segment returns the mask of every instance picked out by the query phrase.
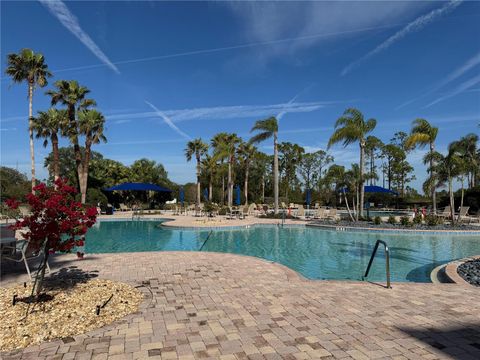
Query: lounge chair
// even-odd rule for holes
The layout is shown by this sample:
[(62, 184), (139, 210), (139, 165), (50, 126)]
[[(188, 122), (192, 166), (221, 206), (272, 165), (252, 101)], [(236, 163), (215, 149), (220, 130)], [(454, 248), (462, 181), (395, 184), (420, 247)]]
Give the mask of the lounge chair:
[[(2, 256), (2, 260), (6, 260), (13, 261), (17, 263), (23, 261), (25, 265), (28, 275), (31, 281), (32, 278), (28, 263), (28, 260), (33, 259), (39, 257), (43, 255), (43, 250), (35, 251), (29, 245), (29, 240), (18, 240), (15, 242), (15, 246), (4, 246), (3, 249), (7, 249), (11, 250), (11, 254), (9, 255)], [(49, 265), (47, 260), (46, 266), (49, 273), (51, 272)]]
[(337, 213), (337, 209), (335, 208), (331, 208), (330, 210), (329, 208), (328, 214), (326, 216), (327, 219), (330, 220), (337, 220), (338, 216)]
[(314, 215), (314, 219), (322, 219), (322, 220), (326, 218), (326, 213), (325, 215), (326, 209), (324, 208), (318, 208), (315, 213)]
[(299, 219), (305, 219), (305, 210), (303, 206), (304, 205), (298, 205), (298, 208), (295, 214), (295, 217)]
[(248, 215), (256, 216), (256, 209), (257, 207), (255, 203), (253, 203), (248, 206)]
[(457, 216), (457, 219), (460, 219), (464, 217), (468, 216), (468, 211), (470, 207), (468, 206), (464, 206), (459, 208), (459, 212)]
[(441, 217), (446, 218), (446, 219), (451, 218), (451, 208), (450, 206), (446, 206), (441, 213), (440, 212), (437, 216)]

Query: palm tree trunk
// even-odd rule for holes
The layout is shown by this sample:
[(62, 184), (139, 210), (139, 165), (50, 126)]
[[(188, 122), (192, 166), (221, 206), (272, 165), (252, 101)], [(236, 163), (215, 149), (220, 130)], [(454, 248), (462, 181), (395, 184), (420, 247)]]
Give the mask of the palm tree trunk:
[(52, 143), (53, 161), (53, 166), (54, 180), (56, 181), (60, 177), (59, 162), (59, 155), (58, 142), (58, 138), (56, 133), (53, 133), (51, 139)]
[(262, 174), (262, 204), (266, 203), (265, 202), (265, 174)]
[(360, 179), (359, 178), (360, 194), (360, 210), (359, 208), (360, 217), (363, 217), (364, 197), (364, 185), (363, 178), (364, 158), (364, 149), (365, 143), (364, 145), (364, 140), (361, 140), (360, 145), (360, 164), (359, 168), (360, 174), (359, 173)]
[(91, 143), (87, 138), (85, 146), (85, 157), (81, 167), (81, 179), (80, 183), (81, 199), (81, 203), (84, 204), (86, 203), (87, 188), (88, 178), (89, 163), (91, 152)]
[(201, 194), (200, 175), (200, 170), (201, 172), (200, 165), (200, 157), (198, 154), (196, 157), (197, 161), (197, 165), (196, 170), (197, 174), (197, 188), (196, 201), (196, 205), (199, 206), (201, 201)]
[(244, 190), (245, 201), (245, 205), (248, 205), (248, 185), (249, 169), (249, 165), (248, 160), (245, 165), (246, 166), (245, 173)]
[(227, 181), (228, 191), (227, 197), (228, 195), (228, 199), (227, 203), (230, 208), (233, 204), (233, 192), (232, 173), (232, 157), (230, 157), (228, 164), (228, 177)]
[(29, 143), (30, 147), (31, 165), (31, 181), (32, 193), (34, 193), (33, 189), (36, 185), (35, 170), (35, 160), (34, 149), (33, 126), (33, 90), (34, 86), (33, 82), (29, 82), (28, 88), (29, 106)]
[(458, 216), (458, 221), (460, 224), (461, 220), (461, 210), (463, 206), (464, 196), (464, 178), (462, 175), (461, 180), (461, 195), (460, 206), (460, 210)]
[[(433, 207), (433, 213), (435, 214), (437, 213), (436, 200), (436, 186), (435, 181), (432, 181), (432, 188), (431, 192)], [(434, 165), (433, 158), (434, 157), (430, 156), (430, 175), (434, 180), (434, 171), (433, 167)], [(430, 153), (433, 154), (434, 150), (434, 143), (430, 143)], [(453, 221), (453, 216), (452, 218), (452, 223)]]
[(279, 176), (278, 172), (279, 170), (278, 157), (277, 132), (274, 132), (274, 172), (274, 210), (275, 214), (278, 214), (279, 206)]
[(211, 174), (209, 184), (209, 202), (212, 202), (212, 197), (213, 193), (212, 195), (213, 185), (213, 177)]
[(347, 196), (345, 191), (345, 187), (343, 190), (344, 198), (345, 196), (345, 201), (347, 209), (347, 211), (351, 220), (352, 220), (353, 223), (355, 220), (351, 212), (349, 205)]
[(452, 186), (453, 180), (451, 176), (449, 176), (448, 180), (449, 186), (448, 184), (449, 189), (450, 205), (451, 218), (452, 226), (455, 224), (455, 219), (454, 215), (455, 209), (454, 203), (453, 184)]

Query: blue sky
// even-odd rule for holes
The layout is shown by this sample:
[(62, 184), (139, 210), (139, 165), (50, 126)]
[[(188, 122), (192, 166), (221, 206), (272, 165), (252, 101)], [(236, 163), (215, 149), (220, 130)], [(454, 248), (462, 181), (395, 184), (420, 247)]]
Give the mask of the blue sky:
[[(478, 132), (480, 117), (480, 2), (305, 2), (301, 3), (157, 2), (98, 2), (1, 2), (1, 70), (4, 75), (6, 54), (28, 47), (43, 53), (54, 76), (49, 85), (60, 79), (76, 79), (91, 90), (91, 95), (107, 118), (107, 144), (94, 147), (105, 156), (129, 164), (143, 156), (163, 163), (174, 182), (194, 181), (194, 165), (185, 161), (183, 150), (188, 138), (202, 137), (206, 140), (219, 131), (235, 132), (246, 139), (255, 120), (280, 114), (280, 141), (297, 142), (309, 151), (325, 148), (335, 121), (347, 107), (358, 107), (367, 118), (377, 118), (378, 124), (373, 134), (387, 142), (396, 131), (409, 131), (412, 120), (422, 116), (440, 128), (437, 147), (441, 152), (452, 141), (470, 132)], [(1, 163), (28, 173), (29, 163), (26, 85), (11, 85), (11, 80), (1, 75)], [(358, 161), (358, 146), (345, 149), (338, 146), (331, 149), (337, 163), (347, 165)], [(416, 168), (417, 179), (413, 185), (419, 188), (426, 174), (421, 162), (423, 151), (416, 151), (408, 158)], [(39, 178), (47, 177), (42, 158), (51, 150), (36, 141), (36, 159)], [(49, 109), (49, 99), (40, 88), (35, 94), (34, 111)], [(271, 145), (260, 145), (261, 150), (271, 153)]]

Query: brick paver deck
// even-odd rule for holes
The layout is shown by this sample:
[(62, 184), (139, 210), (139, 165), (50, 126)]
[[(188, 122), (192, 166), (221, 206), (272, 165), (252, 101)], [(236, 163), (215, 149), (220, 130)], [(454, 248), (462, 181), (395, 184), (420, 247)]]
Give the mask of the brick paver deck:
[[(46, 343), (3, 355), (4, 359), (264, 359), (378, 359), (480, 359), (480, 289), (449, 284), (393, 284), (392, 290), (370, 283), (328, 281), (307, 281), (285, 267), (249, 257), (227, 254), (188, 252), (152, 252), (142, 253), (91, 255), (83, 261), (76, 261), (70, 254), (54, 258), (57, 267), (77, 266), (74, 271), (97, 271), (100, 277), (130, 282), (142, 286), (147, 298), (139, 311), (112, 325), (72, 338)], [(25, 279), (24, 275), (3, 273), (2, 286)]]

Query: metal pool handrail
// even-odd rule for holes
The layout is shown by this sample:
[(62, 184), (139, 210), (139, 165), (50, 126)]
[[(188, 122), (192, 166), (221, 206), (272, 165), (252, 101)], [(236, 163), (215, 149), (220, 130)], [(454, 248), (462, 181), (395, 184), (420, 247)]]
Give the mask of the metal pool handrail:
[(200, 251), (202, 251), (203, 248), (209, 239), (211, 235), (213, 232), (213, 230), (211, 230), (208, 235), (206, 239), (203, 243), (199, 250)]
[(365, 274), (362, 278), (362, 280), (365, 280), (368, 276), (373, 260), (376, 254), (378, 248), (380, 244), (384, 245), (385, 250), (386, 264), (386, 268), (387, 288), (391, 288), (390, 273), (390, 254), (388, 246), (383, 240), (377, 240), (366, 270)]

